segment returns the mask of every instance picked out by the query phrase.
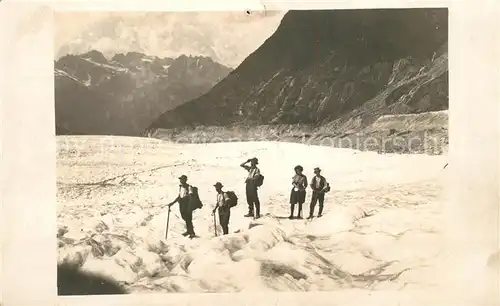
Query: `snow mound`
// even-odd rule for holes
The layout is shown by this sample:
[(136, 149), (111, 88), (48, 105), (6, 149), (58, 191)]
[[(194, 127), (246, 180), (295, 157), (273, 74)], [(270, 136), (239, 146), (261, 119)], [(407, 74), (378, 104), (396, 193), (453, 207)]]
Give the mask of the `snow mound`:
[[(59, 263), (69, 263), (78, 265), (84, 271), (111, 277), (123, 285), (129, 286), (134, 291), (165, 290), (169, 292), (237, 292), (250, 289), (261, 290), (330, 290), (344, 286), (357, 286), (353, 274), (358, 274), (358, 279), (362, 278), (362, 274), (376, 265), (377, 261), (364, 258), (362, 254), (350, 253), (337, 254), (334, 260), (329, 260), (320, 254), (322, 246), (315, 246), (315, 240), (328, 239), (337, 233), (348, 232), (354, 228), (356, 221), (367, 215), (360, 207), (339, 209), (313, 221), (304, 221), (299, 229), (284, 225), (276, 218), (269, 215), (257, 220), (250, 221), (247, 228), (228, 235), (209, 238), (196, 238), (192, 240), (179, 235), (179, 231), (172, 233), (169, 239), (161, 239), (164, 227), (154, 227), (155, 223), (164, 218), (164, 214), (154, 216), (141, 228), (151, 228), (151, 230), (141, 231), (136, 229), (125, 234), (117, 228), (112, 228), (101, 220), (93, 220), (94, 227), (87, 229), (78, 236), (69, 231), (60, 237), (60, 241), (67, 241), (60, 250)], [(345, 263), (343, 268), (334, 265), (335, 261)]]
[[(111, 277), (120, 283), (130, 292), (212, 292), (337, 290), (345, 288), (394, 289), (418, 288), (434, 286), (438, 280), (443, 242), (440, 230), (443, 156), (423, 156), (384, 155), (323, 147), (281, 143), (242, 143), (199, 145), (168, 144), (154, 140), (115, 138), (113, 142), (101, 142), (100, 138), (80, 137), (85, 146), (80, 146), (79, 156), (66, 155), (58, 160), (58, 173), (64, 182), (59, 182), (58, 195), (60, 206), (58, 219), (59, 263), (72, 263), (84, 271)], [(318, 160), (334, 160), (321, 166), (333, 189), (326, 197), (324, 214), (321, 218), (288, 220), (288, 199), (290, 174), (301, 155), (309, 158), (302, 164), (309, 172)], [(194, 212), (193, 221), (198, 238), (189, 239), (181, 235), (185, 228), (176, 205), (170, 211), (168, 235), (165, 240), (167, 212), (164, 204), (176, 195), (176, 177), (184, 172), (199, 189), (204, 207)], [(237, 165), (252, 156), (259, 156), (267, 180), (260, 192), (263, 217), (255, 220), (243, 217), (247, 209), (244, 199), (244, 186), (240, 186), (245, 174)], [(239, 204), (231, 210), (230, 234), (223, 236), (217, 219), (210, 215), (215, 197), (213, 186), (214, 175), (240, 196)], [(200, 171), (211, 171), (213, 177), (199, 175)], [(303, 214), (308, 215), (309, 191)], [(95, 149), (96, 144), (113, 146), (115, 150), (106, 147)], [(91, 178), (84, 178), (95, 162)], [(83, 180), (95, 182), (102, 180), (107, 184), (89, 184)], [(105, 160), (98, 154), (107, 152)], [(273, 172), (266, 169), (273, 164)], [(141, 145), (131, 144), (141, 140)]]

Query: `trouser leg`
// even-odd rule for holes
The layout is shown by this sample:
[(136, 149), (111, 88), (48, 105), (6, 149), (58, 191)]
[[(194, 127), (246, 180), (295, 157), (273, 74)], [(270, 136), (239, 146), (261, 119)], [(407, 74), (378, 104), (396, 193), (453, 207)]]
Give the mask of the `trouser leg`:
[(220, 224), (223, 230), (223, 234), (225, 235), (229, 233), (229, 227), (230, 211), (228, 210), (226, 211), (219, 211), (219, 218)]
[(192, 212), (190, 209), (186, 209), (181, 212), (181, 215), (186, 224), (186, 229), (188, 234), (191, 235), (195, 235), (194, 228), (192, 220)]
[(255, 214), (256, 212), (255, 216), (257, 217), (260, 217), (260, 200), (259, 198), (257, 189), (255, 188), (254, 194), (255, 196), (254, 202), (255, 206)]
[(252, 216), (259, 217), (260, 215), (260, 202), (257, 189), (256, 187), (251, 185), (252, 184), (247, 184), (246, 190), (247, 192), (247, 202), (249, 206), (249, 215), (254, 215)]
[(188, 235), (189, 233), (188, 227), (187, 224), (187, 218), (185, 210), (181, 209), (180, 212), (182, 220), (185, 222), (186, 230), (183, 234), (184, 235)]
[(254, 201), (253, 197), (254, 197), (251, 186), (248, 183), (246, 186), (246, 195), (248, 207), (248, 213), (249, 215), (253, 215), (254, 209)]
[(195, 235), (193, 221), (192, 223), (192, 219), (190, 219), (186, 221), (186, 225), (189, 233), (191, 235)]
[(310, 219), (313, 216), (314, 212), (315, 206), (318, 200), (318, 197), (316, 192), (315, 191), (312, 195), (310, 206), (309, 215)]
[(323, 212), (324, 205), (324, 201), (325, 195), (326, 194), (322, 193), (318, 196), (319, 204), (319, 211), (318, 215), (321, 216)]

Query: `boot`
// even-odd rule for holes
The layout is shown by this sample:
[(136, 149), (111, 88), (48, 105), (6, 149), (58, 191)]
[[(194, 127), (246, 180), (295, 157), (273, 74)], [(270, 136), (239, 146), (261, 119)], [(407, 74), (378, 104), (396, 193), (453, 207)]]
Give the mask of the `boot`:
[(255, 216), (255, 219), (257, 219), (261, 218), (260, 209), (260, 202), (259, 202), (255, 204), (255, 214), (256, 212)]
[(322, 215), (323, 210), (323, 206), (320, 206), (319, 208), (318, 217), (321, 217)]
[(189, 232), (185, 231), (187, 232), (182, 233), (183, 236), (188, 236), (189, 234)]
[(310, 209), (308, 219), (312, 219), (313, 217), (314, 209)]
[(194, 227), (191, 219), (187, 221), (186, 222), (186, 226), (188, 235), (186, 235), (190, 238), (193, 238), (195, 236)]
[(254, 206), (253, 204), (249, 204), (248, 207), (248, 214), (244, 215), (244, 217), (254, 217)]
[(289, 218), (290, 219), (294, 219), (294, 206), (292, 203), (291, 208), (291, 212)]
[(194, 231), (194, 229), (193, 229), (189, 232), (188, 237), (192, 239), (192, 237), (193, 239), (196, 235)]

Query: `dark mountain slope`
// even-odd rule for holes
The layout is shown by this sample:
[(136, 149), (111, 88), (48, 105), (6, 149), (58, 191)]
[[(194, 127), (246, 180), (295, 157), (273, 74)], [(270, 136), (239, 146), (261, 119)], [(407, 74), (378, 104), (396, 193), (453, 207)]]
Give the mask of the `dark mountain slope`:
[(162, 128), (166, 129), (199, 125), (260, 124), (307, 124), (329, 130), (356, 129), (366, 126), (383, 114), (410, 113), (448, 109), (447, 38), (448, 32), (447, 9), (396, 9), (388, 10), (291, 11), (286, 14), (276, 32), (237, 68), (205, 95), (165, 113), (151, 125), (151, 129)]
[(214, 62), (210, 58), (181, 56), (175, 59), (154, 57), (139, 53), (117, 54), (109, 62), (99, 51), (91, 51), (81, 55), (67, 55), (55, 62), (55, 89), (57, 134), (67, 134), (66, 131), (76, 131), (80, 134), (117, 135), (138, 136), (163, 112), (204, 94), (232, 70)]

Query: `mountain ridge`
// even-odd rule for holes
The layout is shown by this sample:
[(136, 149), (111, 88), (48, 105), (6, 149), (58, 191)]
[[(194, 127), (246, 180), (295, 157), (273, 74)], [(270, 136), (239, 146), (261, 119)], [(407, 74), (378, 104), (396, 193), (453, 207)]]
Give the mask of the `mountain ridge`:
[(124, 54), (117, 54), (108, 60), (102, 53), (96, 50), (92, 50), (83, 54), (62, 56), (54, 65), (57, 134), (66, 131), (82, 134), (137, 136), (158, 116), (164, 111), (173, 108), (206, 92), (227, 75), (232, 70), (206, 57), (181, 56), (177, 58), (161, 58), (137, 52), (131, 52)]
[[(222, 81), (205, 94), (161, 115), (147, 130), (190, 128), (201, 125), (212, 126), (275, 124), (309, 124), (321, 129), (336, 130), (360, 129), (367, 126), (382, 115), (404, 113), (415, 113), (448, 109), (448, 57), (447, 53), (448, 17), (447, 9), (433, 9), (397, 9), (321, 11), (289, 11), (283, 18), (276, 32), (269, 38)], [(420, 24), (418, 28), (411, 27), (416, 23)], [(352, 122), (358, 121), (357, 126)]]

